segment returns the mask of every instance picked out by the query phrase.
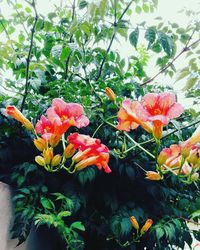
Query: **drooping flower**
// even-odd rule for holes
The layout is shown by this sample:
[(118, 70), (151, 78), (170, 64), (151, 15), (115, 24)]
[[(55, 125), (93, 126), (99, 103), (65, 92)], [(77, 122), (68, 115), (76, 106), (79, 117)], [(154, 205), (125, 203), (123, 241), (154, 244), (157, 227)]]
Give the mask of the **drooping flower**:
[(6, 114), (7, 114), (24, 125), (25, 128), (29, 130), (34, 130), (33, 124), (25, 117), (24, 116), (15, 106), (7, 106), (6, 109)]
[(152, 131), (152, 127), (150, 123), (148, 122), (143, 122), (136, 113), (136, 110), (140, 102), (134, 101), (132, 103), (130, 99), (125, 99), (122, 103), (121, 107), (118, 113), (118, 120), (119, 122), (117, 126), (116, 127), (117, 129), (129, 132), (130, 130), (135, 129), (140, 125), (148, 132), (151, 133)]
[(147, 219), (147, 220), (141, 229), (140, 232), (142, 234), (146, 233), (152, 225), (153, 224), (153, 220), (151, 219)]
[(78, 128), (84, 127), (88, 125), (89, 124), (89, 120), (84, 114), (83, 108), (80, 104), (74, 103), (67, 103), (62, 100), (63, 99), (58, 98), (54, 99), (53, 99), (51, 107), (47, 109), (47, 114), (48, 120), (52, 123), (55, 128), (55, 133), (61, 135), (67, 131), (71, 126), (75, 126)]
[(153, 133), (155, 137), (159, 139), (162, 138), (162, 134), (163, 126), (165, 126), (169, 123), (170, 119), (176, 118), (180, 116), (183, 112), (183, 108), (181, 104), (176, 103), (176, 98), (174, 94), (169, 92), (158, 94), (154, 93), (150, 93), (145, 95), (142, 99), (141, 105), (138, 105), (136, 109), (137, 116), (144, 122), (148, 121), (153, 123)]
[(68, 142), (74, 146), (74, 148), (78, 149), (78, 152), (73, 156), (72, 160), (76, 163), (75, 168), (76, 170), (80, 170), (92, 165), (96, 165), (100, 171), (103, 168), (106, 173), (110, 173), (112, 171), (111, 170), (108, 165), (109, 157), (109, 149), (103, 144), (100, 143), (102, 142), (98, 139), (92, 138), (89, 136), (76, 133), (74, 133), (69, 136), (68, 137)]

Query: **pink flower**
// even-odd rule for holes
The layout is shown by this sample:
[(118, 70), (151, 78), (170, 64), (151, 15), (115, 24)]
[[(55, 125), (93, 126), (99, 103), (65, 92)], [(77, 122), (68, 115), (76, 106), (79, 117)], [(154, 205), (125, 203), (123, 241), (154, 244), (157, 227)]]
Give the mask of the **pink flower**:
[(130, 130), (135, 129), (140, 125), (147, 131), (151, 133), (152, 131), (151, 124), (147, 123), (149, 122), (144, 122), (140, 119), (136, 113), (136, 110), (140, 102), (134, 101), (132, 103), (130, 99), (125, 99), (122, 103), (121, 107), (118, 113), (118, 120), (119, 122), (117, 126), (116, 127), (117, 129), (129, 132)]
[(51, 136), (55, 133), (55, 128), (53, 124), (43, 115), (39, 118), (41, 119), (36, 123), (35, 129), (38, 134), (42, 135), (42, 138), (46, 140), (49, 140)]
[(103, 168), (106, 173), (110, 173), (112, 171), (111, 170), (108, 165), (109, 157), (109, 149), (103, 144), (100, 143), (102, 142), (98, 139), (92, 138), (89, 136), (76, 133), (74, 133), (69, 136), (68, 137), (68, 142), (74, 146), (74, 148), (78, 149), (78, 152), (73, 156), (72, 161), (77, 162), (75, 166), (76, 170), (80, 170), (84, 168), (92, 165), (96, 165), (100, 171)]
[(80, 104), (74, 103), (67, 103), (62, 100), (63, 99), (57, 98), (52, 100), (52, 107), (48, 108), (47, 111), (47, 116), (49, 120), (56, 128), (56, 133), (61, 135), (67, 131), (71, 126), (75, 126), (79, 128), (87, 126), (89, 124), (89, 120), (84, 114), (83, 108)]
[(138, 105), (136, 111), (138, 117), (145, 122), (147, 121), (152, 122), (154, 126), (153, 131), (155, 137), (159, 139), (163, 136), (162, 135), (163, 126), (165, 126), (169, 123), (170, 119), (176, 118), (180, 116), (183, 112), (183, 108), (181, 104), (176, 103), (176, 98), (174, 94), (169, 92), (167, 93), (163, 93), (159, 94), (153, 93), (146, 94), (142, 99), (142, 101), (141, 105)]

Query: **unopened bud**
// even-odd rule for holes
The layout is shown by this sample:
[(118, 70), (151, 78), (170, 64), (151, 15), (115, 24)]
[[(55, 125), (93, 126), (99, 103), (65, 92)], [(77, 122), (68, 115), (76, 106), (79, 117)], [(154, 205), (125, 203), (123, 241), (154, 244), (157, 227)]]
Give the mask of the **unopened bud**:
[(139, 229), (139, 225), (135, 217), (133, 216), (131, 216), (130, 219), (130, 221), (132, 225), (132, 227), (136, 229), (137, 231)]
[(197, 181), (199, 178), (199, 173), (193, 173), (191, 176), (191, 180), (193, 181)]
[(116, 100), (116, 96), (112, 89), (108, 87), (106, 87), (105, 90), (106, 94), (111, 101), (115, 101)]
[(147, 171), (146, 174), (146, 179), (152, 180), (156, 180), (157, 181), (162, 179), (162, 178), (159, 173), (152, 171)]
[(153, 220), (149, 219), (147, 219), (147, 220), (142, 228), (141, 227), (140, 233), (143, 234), (147, 232), (152, 225), (153, 224)]
[(54, 134), (52, 135), (51, 136), (49, 142), (49, 143), (51, 146), (52, 147), (56, 147), (60, 141), (60, 136)]
[(35, 162), (41, 166), (45, 166), (45, 161), (43, 157), (41, 156), (36, 156), (35, 158)]
[(58, 154), (54, 156), (51, 162), (51, 166), (53, 167), (59, 165), (61, 161), (62, 158), (61, 155)]
[(64, 151), (64, 155), (66, 159), (71, 158), (74, 154), (76, 150), (74, 146), (72, 145), (74, 144), (69, 143), (71, 144), (68, 144)]
[(53, 157), (53, 149), (52, 148), (48, 148), (43, 151), (43, 156), (46, 164), (49, 165), (50, 164)]
[(168, 148), (166, 148), (162, 150), (159, 155), (157, 159), (158, 166), (159, 165), (163, 165), (166, 161), (169, 156), (170, 156), (171, 150)]
[(43, 151), (47, 146), (47, 141), (42, 138), (38, 137), (37, 139), (34, 139), (34, 144), (39, 151)]

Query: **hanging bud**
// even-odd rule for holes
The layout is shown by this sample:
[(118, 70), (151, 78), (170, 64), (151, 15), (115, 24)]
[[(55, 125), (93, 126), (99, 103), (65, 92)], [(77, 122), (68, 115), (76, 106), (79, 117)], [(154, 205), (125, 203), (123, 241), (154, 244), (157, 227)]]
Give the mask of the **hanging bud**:
[(26, 129), (30, 130), (34, 130), (34, 127), (32, 123), (26, 118), (24, 116), (15, 106), (7, 106), (6, 109), (6, 113), (10, 116), (16, 120), (20, 122), (24, 125)]
[(44, 150), (47, 146), (47, 141), (42, 138), (38, 137), (37, 139), (34, 139), (34, 144), (39, 151), (44, 151)]
[(105, 90), (106, 94), (111, 101), (115, 101), (116, 100), (116, 96), (112, 89), (108, 87), (106, 87)]
[(64, 156), (66, 159), (71, 158), (74, 154), (76, 150), (74, 146), (72, 145), (74, 144), (69, 143), (71, 144), (68, 144), (64, 151)]
[(60, 154), (58, 154), (54, 156), (51, 162), (51, 166), (54, 167), (59, 165), (61, 161), (62, 158)]
[(56, 147), (60, 141), (60, 136), (54, 134), (52, 135), (51, 136), (49, 142), (50, 146), (52, 147)]
[(48, 148), (43, 151), (43, 156), (46, 164), (49, 165), (50, 164), (53, 157), (53, 149), (52, 148)]
[(133, 216), (131, 216), (130, 219), (130, 221), (132, 225), (132, 227), (136, 229), (137, 231), (139, 229), (139, 225), (135, 217)]
[(37, 156), (35, 157), (35, 161), (38, 165), (42, 166), (45, 166), (45, 161), (43, 157), (41, 156)]
[(152, 171), (147, 171), (146, 174), (146, 179), (157, 181), (162, 179), (162, 178), (159, 173)]
[(153, 224), (153, 220), (149, 219), (147, 219), (147, 220), (142, 228), (141, 227), (140, 233), (143, 234), (147, 232), (152, 225)]

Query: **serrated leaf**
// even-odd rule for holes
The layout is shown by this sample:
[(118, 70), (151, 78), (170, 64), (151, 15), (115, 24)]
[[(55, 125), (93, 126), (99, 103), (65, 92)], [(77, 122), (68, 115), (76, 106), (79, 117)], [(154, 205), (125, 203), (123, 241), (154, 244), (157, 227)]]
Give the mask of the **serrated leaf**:
[(139, 34), (139, 28), (137, 27), (134, 31), (130, 33), (129, 38), (130, 43), (131, 43), (136, 49), (138, 40)]

